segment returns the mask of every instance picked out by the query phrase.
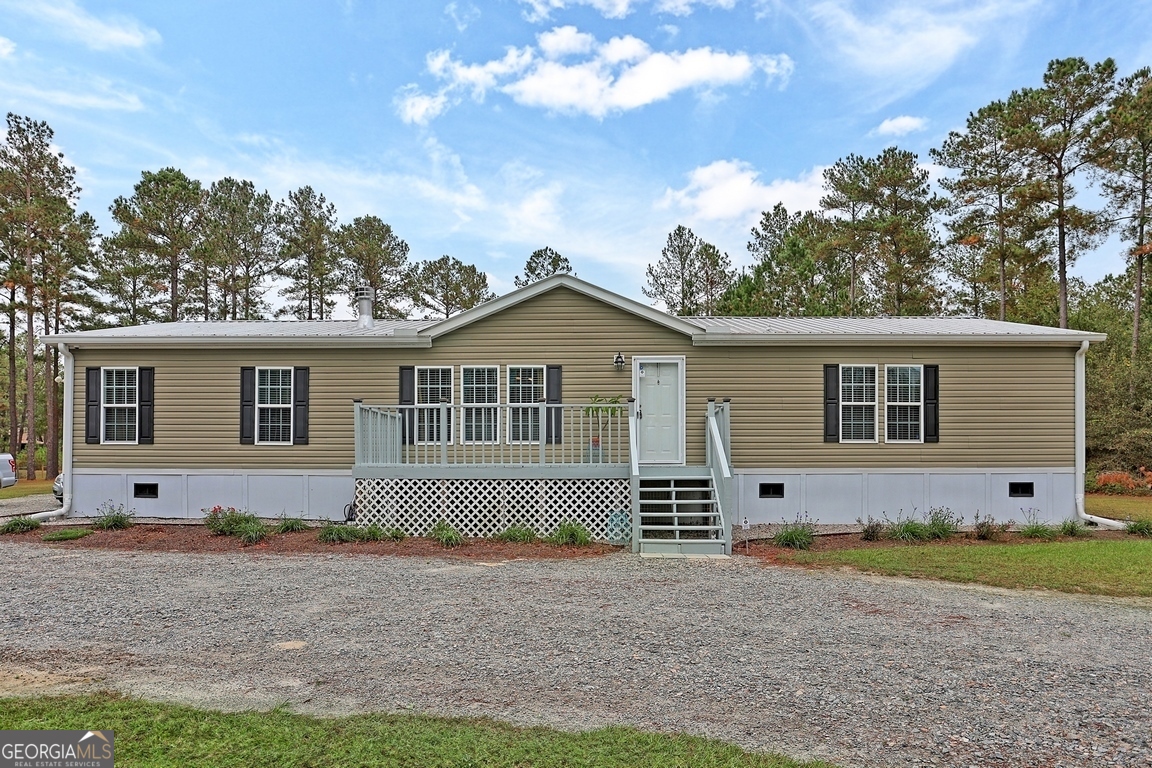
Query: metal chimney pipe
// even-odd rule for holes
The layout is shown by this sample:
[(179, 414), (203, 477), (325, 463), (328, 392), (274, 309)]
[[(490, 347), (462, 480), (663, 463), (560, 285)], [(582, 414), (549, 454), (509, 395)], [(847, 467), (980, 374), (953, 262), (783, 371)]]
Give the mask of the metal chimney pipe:
[(367, 285), (361, 285), (356, 289), (355, 296), (357, 304), (358, 318), (358, 328), (370, 329), (374, 327), (373, 307), (374, 293), (373, 289)]

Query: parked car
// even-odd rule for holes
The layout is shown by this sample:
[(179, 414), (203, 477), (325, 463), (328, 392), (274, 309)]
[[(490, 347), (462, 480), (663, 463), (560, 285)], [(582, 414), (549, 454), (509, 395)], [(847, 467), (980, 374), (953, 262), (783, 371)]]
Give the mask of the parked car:
[(64, 487), (64, 474), (60, 473), (55, 477), (53, 485), (53, 494), (58, 502), (63, 503)]
[(0, 488), (6, 488), (17, 484), (16, 461), (12, 454), (8, 453), (4, 453), (0, 455)]

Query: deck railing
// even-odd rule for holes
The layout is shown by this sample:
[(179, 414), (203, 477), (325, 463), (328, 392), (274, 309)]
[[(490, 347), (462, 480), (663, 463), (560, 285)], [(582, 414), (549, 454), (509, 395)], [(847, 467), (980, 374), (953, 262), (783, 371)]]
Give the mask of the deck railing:
[(612, 403), (574, 404), (514, 404), (373, 406), (355, 402), (355, 461), (361, 466), (430, 465), (626, 465), (629, 461), (629, 405)]

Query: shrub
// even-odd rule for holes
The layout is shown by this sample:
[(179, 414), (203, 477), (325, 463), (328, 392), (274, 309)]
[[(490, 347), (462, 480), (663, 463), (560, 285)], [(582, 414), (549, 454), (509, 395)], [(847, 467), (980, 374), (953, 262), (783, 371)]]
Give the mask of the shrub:
[(460, 532), (443, 520), (439, 520), (431, 529), (427, 536), (446, 548), (452, 548), (460, 546), (464, 544), (464, 538)]
[(232, 534), (241, 541), (242, 546), (249, 546), (257, 543), (263, 540), (268, 535), (268, 528), (257, 518), (253, 515), (245, 515), (243, 520), (236, 526)]
[(216, 506), (210, 509), (201, 509), (205, 513), (204, 522), (207, 529), (214, 535), (236, 536), (241, 529), (251, 525), (251, 521), (259, 522), (255, 515), (230, 507)]
[(407, 534), (402, 528), (394, 527), (383, 529), (382, 538), (384, 540), (395, 542), (402, 542), (407, 538)]
[(1072, 518), (1063, 521), (1059, 526), (1058, 531), (1060, 535), (1070, 537), (1076, 537), (1086, 535), (1088, 531), (1087, 527), (1078, 519)]
[(1034, 509), (1023, 510), (1026, 522), (1021, 527), (1019, 533), (1026, 538), (1033, 538), (1047, 540), (1051, 540), (1055, 539), (1058, 533), (1056, 528), (1046, 523), (1039, 520)]
[(908, 517), (898, 516), (896, 522), (888, 521), (887, 530), (888, 538), (907, 543), (913, 543), (926, 541), (932, 538), (928, 524), (914, 517)]
[(127, 529), (134, 524), (135, 510), (125, 510), (124, 505), (113, 505), (111, 501), (106, 501), (97, 508), (97, 516), (93, 524), (93, 529), (108, 531)]
[(997, 524), (993, 516), (989, 515), (985, 518), (981, 518), (978, 511), (974, 517), (973, 533), (976, 539), (990, 541), (994, 541), (1006, 534), (1013, 524), (1012, 521)]
[(943, 507), (929, 508), (925, 523), (929, 539), (945, 540), (956, 534), (963, 519), (962, 517), (953, 513), (950, 509)]
[(1098, 489), (1115, 492), (1134, 491), (1137, 486), (1136, 481), (1128, 472), (1109, 471), (1104, 472), (1099, 472), (1096, 477), (1096, 484)]
[(883, 538), (885, 531), (885, 525), (884, 521), (873, 519), (870, 514), (865, 522), (862, 518), (857, 518), (857, 523), (862, 526), (862, 531), (861, 536), (864, 541), (877, 541)]
[(92, 533), (92, 530), (83, 528), (66, 528), (48, 532), (42, 535), (42, 540), (48, 542), (70, 541), (82, 538)]
[(275, 527), (275, 532), (279, 534), (300, 532), (307, 530), (308, 526), (306, 522), (301, 518), (297, 517), (281, 517)]
[(589, 531), (584, 525), (574, 521), (562, 521), (555, 530), (546, 540), (550, 544), (557, 545), (588, 546), (593, 542)]
[(772, 542), (777, 546), (801, 550), (809, 550), (814, 543), (815, 539), (815, 530), (814, 525), (805, 515), (797, 517), (792, 523), (784, 522), (782, 526), (772, 538)]
[(15, 517), (4, 523), (0, 528), (0, 534), (11, 534), (22, 533), (37, 529), (41, 526), (40, 521), (25, 517)]
[(351, 525), (329, 522), (323, 525), (318, 534), (318, 540), (323, 543), (336, 544), (350, 543), (362, 540), (362, 535), (361, 530)]
[(383, 528), (377, 524), (372, 524), (360, 529), (360, 539), (364, 541), (378, 542), (385, 538), (385, 532)]
[(1128, 520), (1125, 524), (1125, 529), (1128, 534), (1146, 537), (1152, 537), (1152, 521), (1148, 520)]
[(532, 543), (536, 541), (538, 537), (534, 529), (528, 526), (520, 525), (513, 525), (492, 537), (499, 541), (507, 543)]

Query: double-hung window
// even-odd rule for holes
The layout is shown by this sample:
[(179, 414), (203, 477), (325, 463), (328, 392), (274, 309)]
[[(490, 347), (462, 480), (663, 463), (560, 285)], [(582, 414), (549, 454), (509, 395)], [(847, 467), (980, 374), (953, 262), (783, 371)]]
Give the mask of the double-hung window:
[[(417, 367), (415, 371), (416, 387), (416, 442), (421, 443), (440, 443), (443, 436), (452, 441), (453, 387), (453, 367)], [(447, 424), (442, 424), (440, 406), (442, 400), (448, 404)]]
[(293, 443), (292, 416), (292, 390), (293, 368), (256, 367), (256, 443), (289, 445)]
[(876, 442), (876, 385), (877, 367), (873, 365), (840, 365), (840, 442)]
[(101, 416), (102, 430), (101, 443), (138, 444), (138, 368), (102, 368), (102, 383)]
[(540, 412), (537, 404), (545, 397), (545, 366), (509, 366), (507, 370), (508, 374), (508, 398), (509, 412), (508, 439), (510, 443), (538, 442), (541, 438)]
[(461, 367), (462, 443), (494, 443), (499, 440), (499, 370), (498, 366), (472, 367)]
[(922, 379), (923, 367), (919, 365), (889, 365), (885, 367), (886, 435), (886, 442), (914, 442), (918, 443), (923, 441), (923, 392)]

